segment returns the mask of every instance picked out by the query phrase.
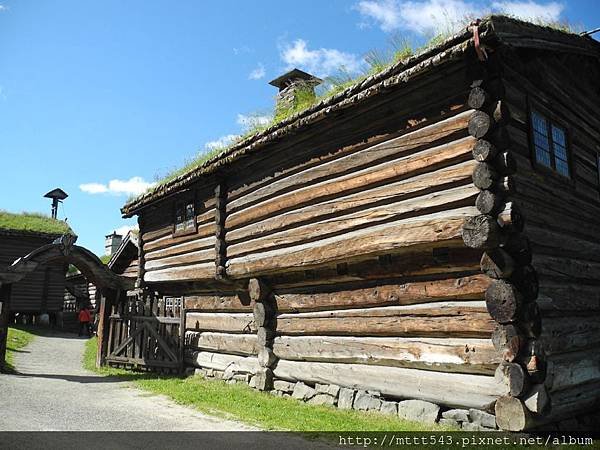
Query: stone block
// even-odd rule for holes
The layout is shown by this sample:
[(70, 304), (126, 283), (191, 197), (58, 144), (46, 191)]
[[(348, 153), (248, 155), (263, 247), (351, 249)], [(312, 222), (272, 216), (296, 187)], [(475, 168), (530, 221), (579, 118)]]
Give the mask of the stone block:
[(453, 420), (459, 422), (469, 422), (469, 411), (464, 409), (451, 409), (446, 411), (442, 412), (442, 418), (447, 419)]
[(334, 397), (338, 396), (340, 390), (340, 386), (335, 385), (323, 384), (317, 384), (316, 383), (315, 388), (318, 393), (322, 393), (330, 395)]
[(436, 423), (438, 419), (440, 411), (440, 407), (438, 405), (428, 402), (420, 400), (406, 400), (398, 403), (398, 416), (403, 419), (431, 424)]
[(353, 389), (345, 388), (341, 388), (339, 393), (338, 404), (338, 408), (343, 409), (352, 409), (353, 404), (354, 400), (355, 392)]
[(317, 393), (315, 396), (308, 400), (308, 403), (314, 405), (319, 405), (334, 406), (335, 404), (335, 398), (332, 396), (327, 394), (321, 393)]
[(438, 423), (443, 426), (446, 426), (452, 428), (460, 428), (461, 426), (459, 422), (453, 419), (441, 418)]
[(274, 389), (284, 392), (288, 393), (292, 393), (294, 389), (295, 384), (287, 381), (276, 379), (278, 380), (274, 380)]
[(381, 406), (381, 400), (369, 394), (365, 391), (359, 390), (356, 394), (354, 399), (353, 408), (356, 410), (379, 410)]
[(469, 409), (469, 414), (471, 422), (478, 424), (484, 427), (488, 428), (497, 429), (496, 423), (496, 419), (494, 415), (485, 412), (480, 410), (474, 409)]
[(297, 382), (293, 390), (292, 397), (298, 399), (305, 401), (315, 396), (316, 392), (315, 389), (301, 382)]
[(397, 402), (389, 401), (381, 401), (380, 411), (385, 414), (389, 414), (396, 415), (397, 413), (397, 409), (398, 405)]

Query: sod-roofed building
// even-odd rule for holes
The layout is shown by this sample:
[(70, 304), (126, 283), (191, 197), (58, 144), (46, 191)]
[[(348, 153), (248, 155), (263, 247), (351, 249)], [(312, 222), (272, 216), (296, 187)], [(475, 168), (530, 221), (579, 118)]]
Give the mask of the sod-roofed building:
[[(4, 268), (9, 266), (18, 259), (66, 234), (74, 234), (65, 222), (47, 217), (43, 215), (26, 213), (17, 214), (1, 211), (0, 216), (0, 267)], [(64, 296), (66, 267), (62, 264), (49, 264), (38, 268), (13, 286), (11, 294), (11, 312), (15, 313), (37, 315), (43, 313), (55, 313), (62, 309)]]
[(386, 400), (421, 399), (447, 408), (471, 408), (493, 413), (502, 429), (523, 430), (577, 416), (597, 408), (600, 400), (600, 245), (599, 153), (600, 149), (600, 44), (590, 38), (503, 17), (492, 17), (430, 49), (394, 65), (250, 137), (123, 206), (124, 217), (139, 216), (139, 285), (164, 296), (184, 296), (187, 364), (227, 374), (250, 374), (258, 389), (284, 389), (291, 382), (340, 386), (353, 397), (378, 391)]

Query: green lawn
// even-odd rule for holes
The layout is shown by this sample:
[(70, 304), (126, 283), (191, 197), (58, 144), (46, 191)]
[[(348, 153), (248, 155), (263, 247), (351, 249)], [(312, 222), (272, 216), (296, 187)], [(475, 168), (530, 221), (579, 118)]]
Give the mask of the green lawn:
[[(222, 417), (235, 419), (267, 430), (313, 431), (430, 431), (433, 427), (422, 424), (403, 421), (395, 417), (376, 413), (341, 410), (324, 406), (312, 406), (293, 399), (276, 397), (268, 393), (256, 391), (244, 383), (228, 384), (222, 381), (204, 379), (197, 376), (184, 378), (178, 377), (161, 377), (146, 373), (139, 373), (107, 368), (95, 369), (95, 363), (97, 343), (95, 338), (87, 341), (83, 364), (85, 368), (104, 375), (120, 377), (132, 381), (137, 387), (153, 393), (166, 395), (178, 403), (193, 407), (203, 412)], [(435, 430), (443, 431), (448, 429), (436, 426)]]
[(14, 355), (22, 350), (21, 349), (30, 343), (34, 339), (35, 335), (25, 329), (13, 328), (9, 328), (8, 333), (6, 357), (6, 368), (5, 370), (10, 372), (14, 371)]

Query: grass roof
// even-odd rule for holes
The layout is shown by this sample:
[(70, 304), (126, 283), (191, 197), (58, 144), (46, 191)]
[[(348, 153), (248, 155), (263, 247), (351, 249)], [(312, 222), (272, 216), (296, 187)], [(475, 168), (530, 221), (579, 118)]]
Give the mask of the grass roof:
[(18, 214), (4, 211), (0, 211), (0, 230), (23, 232), (53, 234), (57, 235), (68, 234), (74, 234), (70, 227), (66, 222), (52, 218), (46, 215), (38, 213), (29, 213), (25, 212)]
[[(370, 51), (365, 57), (366, 66), (361, 73), (351, 76), (341, 68), (336, 76), (327, 77), (319, 88), (315, 96), (310, 88), (304, 93), (300, 90), (296, 95), (294, 104), (285, 110), (277, 109), (271, 114), (272, 120), (268, 123), (258, 123), (246, 132), (222, 147), (199, 153), (195, 158), (188, 159), (183, 166), (156, 180), (156, 184), (143, 194), (129, 199), (121, 212), (128, 213), (140, 203), (153, 196), (165, 192), (163, 188), (183, 180), (190, 174), (210, 165), (236, 149), (252, 144), (259, 137), (276, 131), (283, 125), (300, 117), (316, 108), (328, 106), (359, 90), (363, 89), (414, 64), (423, 58), (443, 49), (458, 39), (470, 36), (464, 28), (459, 34), (450, 30), (432, 37), (422, 46), (414, 48), (406, 38), (395, 36), (391, 42), (391, 49)], [(482, 25), (498, 19), (523, 24), (554, 31), (573, 36), (580, 33), (567, 23), (551, 23), (540, 20), (526, 22), (506, 15), (493, 15), (482, 20)], [(467, 25), (469, 20), (464, 19)]]

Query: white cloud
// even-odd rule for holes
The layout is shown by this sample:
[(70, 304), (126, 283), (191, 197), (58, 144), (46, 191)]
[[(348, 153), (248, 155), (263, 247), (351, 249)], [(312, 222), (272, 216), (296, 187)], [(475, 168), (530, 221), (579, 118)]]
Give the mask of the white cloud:
[(271, 122), (273, 117), (270, 115), (250, 115), (238, 114), (236, 122), (246, 131), (259, 127), (265, 127)]
[[(383, 31), (388, 32), (399, 30), (407, 30), (421, 34), (430, 35), (442, 32), (452, 32), (466, 25), (469, 20), (476, 17), (483, 17), (492, 11), (512, 15), (527, 20), (557, 21), (564, 10), (564, 5), (554, 1), (547, 3), (539, 3), (532, 0), (522, 1), (506, 1), (500, 0), (489, 2), (481, 2), (462, 0), (360, 0), (355, 7), (364, 19), (379, 26)], [(362, 22), (358, 25), (363, 28), (366, 22)]]
[(115, 233), (116, 233), (124, 237), (126, 236), (129, 231), (138, 229), (137, 225), (124, 225), (114, 229)]
[(227, 147), (237, 140), (241, 136), (233, 134), (229, 134), (221, 137), (216, 140), (207, 142), (205, 145), (205, 149), (211, 151), (209, 150), (214, 150)]
[(7, 10), (8, 8), (4, 5), (0, 4), (0, 12), (3, 11)]
[(147, 182), (142, 178), (138, 176), (130, 178), (129, 180), (122, 180), (114, 179), (109, 181), (108, 184), (97, 183), (97, 182), (81, 184), (79, 187), (82, 191), (91, 194), (99, 194), (108, 193), (116, 195), (139, 195), (156, 184), (154, 183)]
[(472, 3), (461, 0), (432, 0), (414, 1), (392, 0), (362, 0), (357, 4), (356, 8), (362, 15), (378, 24), (383, 31), (388, 32), (404, 29), (421, 34), (436, 34), (442, 32), (454, 31), (465, 24), (467, 16), (484, 16), (484, 10), (476, 3)]
[(492, 8), (497, 11), (501, 12), (520, 18), (520, 19), (533, 21), (538, 20), (553, 22), (558, 21), (564, 9), (564, 4), (553, 2), (543, 4), (532, 1), (497, 1), (492, 3)]
[(259, 63), (257, 68), (251, 71), (248, 77), (249, 79), (253, 80), (257, 80), (261, 79), (266, 75), (266, 71), (264, 65), (261, 63)]
[(297, 39), (291, 44), (285, 44), (281, 50), (281, 58), (286, 65), (287, 70), (297, 67), (317, 76), (328, 76), (342, 69), (349, 73), (357, 73), (365, 62), (355, 54), (348, 53), (335, 49), (322, 48), (316, 49), (309, 49), (306, 41), (302, 39)]

